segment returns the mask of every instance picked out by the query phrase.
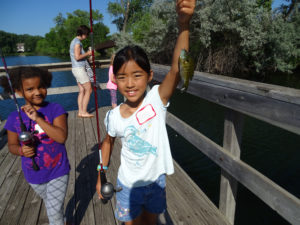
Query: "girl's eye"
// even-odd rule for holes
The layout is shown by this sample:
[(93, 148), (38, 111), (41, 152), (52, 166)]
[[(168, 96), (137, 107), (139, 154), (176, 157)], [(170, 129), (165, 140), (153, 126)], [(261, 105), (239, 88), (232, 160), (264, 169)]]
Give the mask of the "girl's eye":
[(119, 80), (124, 80), (125, 78), (125, 76), (117, 76), (116, 79)]

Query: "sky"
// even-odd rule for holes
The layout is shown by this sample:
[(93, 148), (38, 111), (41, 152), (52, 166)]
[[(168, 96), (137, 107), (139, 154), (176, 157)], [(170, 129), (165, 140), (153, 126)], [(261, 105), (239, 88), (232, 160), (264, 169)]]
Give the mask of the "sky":
[[(71, 13), (77, 9), (80, 9), (85, 11), (89, 11), (89, 0), (0, 0), (0, 30), (11, 33), (18, 34), (38, 35), (43, 36), (51, 30), (49, 29), (55, 27), (54, 19), (60, 12), (67, 19), (66, 13)], [(107, 13), (107, 6), (109, 1), (116, 1), (114, 0), (92, 0), (92, 9), (98, 9), (104, 16), (103, 22), (110, 30), (110, 35), (118, 31), (115, 25), (111, 23), (113, 18)], [(274, 0), (272, 7), (275, 8), (281, 5), (286, 0)]]
[[(71, 13), (78, 9), (90, 12), (89, 11), (89, 0), (0, 0), (0, 30), (11, 33), (20, 34), (38, 35), (43, 36), (51, 30), (49, 29), (55, 27), (54, 19), (60, 12), (66, 19), (67, 17), (66, 13)], [(109, 0), (92, 0), (92, 7), (95, 11), (97, 8), (102, 15), (103, 13), (103, 22), (110, 30), (110, 34), (117, 32), (117, 29), (115, 25), (111, 23), (112, 18), (107, 11), (107, 7)]]

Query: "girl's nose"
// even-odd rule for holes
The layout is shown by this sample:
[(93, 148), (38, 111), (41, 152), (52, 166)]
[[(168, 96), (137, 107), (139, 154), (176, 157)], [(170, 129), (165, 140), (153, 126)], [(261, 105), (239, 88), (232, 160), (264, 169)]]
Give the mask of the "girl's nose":
[(130, 77), (128, 77), (127, 82), (128, 83), (126, 83), (128, 88), (135, 86), (134, 85), (134, 80)]
[(34, 94), (36, 95), (40, 95), (41, 93), (40, 88), (39, 90), (38, 88), (34, 90)]

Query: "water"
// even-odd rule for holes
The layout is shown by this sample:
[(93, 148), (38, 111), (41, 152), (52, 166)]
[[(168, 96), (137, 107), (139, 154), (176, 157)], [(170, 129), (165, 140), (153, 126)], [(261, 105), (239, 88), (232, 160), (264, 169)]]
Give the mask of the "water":
[[(299, 164), (300, 158), (300, 140), (299, 136), (268, 124), (246, 116), (245, 118), (241, 150), (241, 159), (299, 198), (300, 198), (300, 168)], [(186, 141), (172, 129), (168, 127), (168, 129), (173, 157), (191, 177), (214, 203), (218, 206), (220, 179), (220, 168), (198, 150)], [(170, 104), (169, 111), (220, 145), (222, 145), (224, 116), (224, 108), (215, 104), (209, 102), (185, 93), (175, 92)], [(288, 223), (243, 186), (239, 183), (237, 197), (237, 207), (235, 220), (235, 224), (240, 225), (284, 225)], [(50, 57), (32, 56), (30, 57), (6, 57), (7, 65), (48, 63), (66, 61), (70, 60)], [(77, 93), (58, 95), (48, 96), (46, 100), (59, 102), (67, 110), (77, 110)], [(53, 78), (52, 87), (77, 85), (70, 71), (65, 72), (53, 72)], [(5, 119), (9, 113), (15, 109), (14, 105), (12, 100), (0, 101), (0, 118)], [(99, 92), (100, 105), (110, 105), (110, 96), (108, 90), (104, 90)], [(97, 78), (100, 82), (107, 82), (107, 69), (96, 70)], [(94, 97), (92, 95), (89, 108), (95, 107), (93, 101)], [(118, 104), (123, 99), (118, 94)]]

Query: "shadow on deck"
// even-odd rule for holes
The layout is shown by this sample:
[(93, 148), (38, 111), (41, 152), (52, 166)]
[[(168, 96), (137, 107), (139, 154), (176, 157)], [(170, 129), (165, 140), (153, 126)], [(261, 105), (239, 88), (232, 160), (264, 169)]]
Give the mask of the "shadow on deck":
[[(90, 119), (77, 119), (77, 111), (71, 111), (68, 118), (69, 134), (66, 145), (71, 168), (68, 188), (65, 200), (65, 213), (68, 220), (74, 224), (87, 225), (105, 225), (122, 224), (114, 218), (115, 197), (106, 204), (102, 204), (98, 199), (95, 188), (96, 184), (97, 174), (96, 168), (99, 161), (97, 138), (97, 130), (95, 117)], [(0, 225), (15, 225), (19, 224), (32, 225), (40, 225), (49, 224), (44, 205), (41, 200), (30, 187), (24, 178), (21, 168), (21, 158), (9, 153), (7, 145), (0, 148)], [(175, 170), (175, 174), (167, 177), (167, 200), (168, 208), (166, 212), (159, 217), (159, 224), (178, 225), (193, 225), (204, 224), (211, 225), (218, 224), (223, 225), (229, 223), (214, 205), (184, 171), (183, 171), (174, 160)], [(114, 184), (116, 183), (117, 170), (120, 163), (120, 140), (117, 139), (113, 150), (111, 163), (107, 175), (108, 181)], [(104, 117), (109, 107), (104, 107), (99, 110), (100, 118)], [(103, 119), (100, 119), (100, 127), (101, 139), (105, 132), (103, 123)]]

